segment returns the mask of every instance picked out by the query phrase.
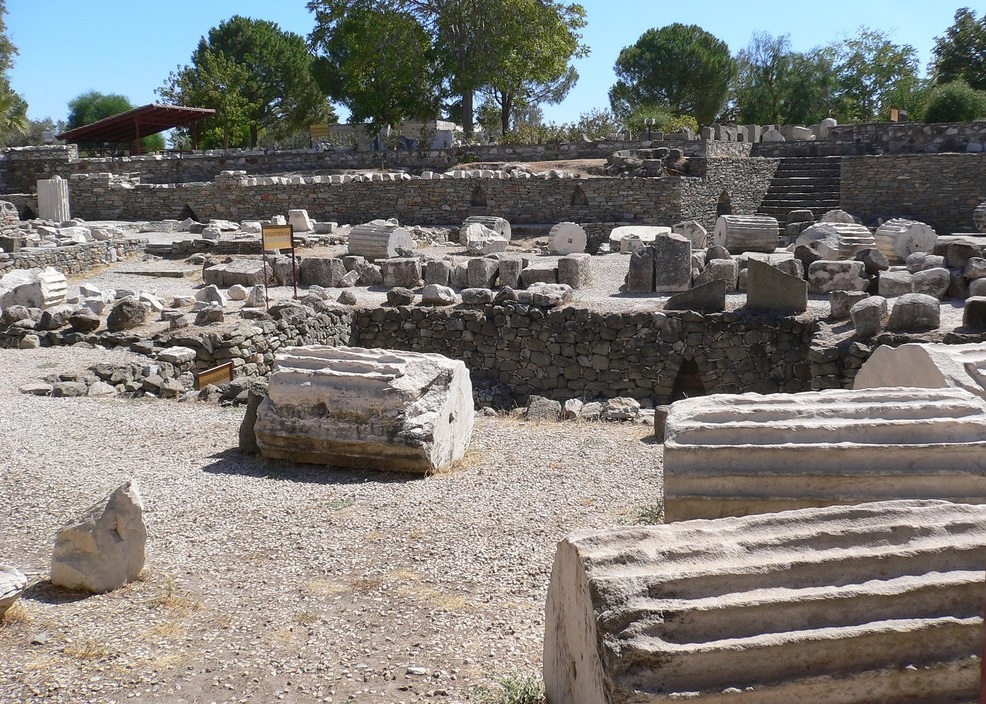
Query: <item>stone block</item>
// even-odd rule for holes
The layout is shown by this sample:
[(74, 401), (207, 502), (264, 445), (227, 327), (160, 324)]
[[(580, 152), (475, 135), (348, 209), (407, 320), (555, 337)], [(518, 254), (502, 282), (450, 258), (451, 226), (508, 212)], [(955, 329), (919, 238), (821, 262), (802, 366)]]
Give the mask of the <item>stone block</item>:
[(775, 311), (790, 314), (798, 314), (807, 310), (807, 301), (808, 285), (805, 280), (782, 272), (766, 263), (751, 258), (748, 263), (746, 284), (747, 290), (746, 308), (752, 310)]
[(424, 281), (426, 285), (433, 284), (443, 286), (448, 286), (451, 278), (451, 266), (448, 261), (442, 260), (428, 260), (424, 266)]
[(708, 247), (711, 243), (707, 230), (701, 224), (694, 220), (690, 220), (674, 224), (671, 228), (672, 233), (681, 235), (687, 238), (691, 242), (693, 250), (704, 249)]
[(49, 220), (59, 224), (71, 220), (68, 181), (56, 175), (54, 178), (37, 180), (38, 217), (43, 220)]
[(672, 228), (664, 226), (636, 225), (628, 225), (613, 228), (610, 233), (608, 240), (612, 251), (624, 251), (624, 240), (631, 238), (636, 238), (643, 244), (652, 244), (657, 237), (672, 233)]
[(778, 245), (779, 227), (776, 219), (768, 216), (744, 215), (721, 215), (716, 221), (713, 236), (713, 242), (717, 245), (724, 247), (732, 254), (739, 254), (745, 252), (759, 252), (770, 253), (774, 252)]
[(522, 288), (528, 288), (537, 283), (558, 284), (558, 267), (530, 267), (524, 268), (521, 272), (521, 279), (520, 283)]
[(805, 229), (795, 241), (795, 245), (805, 245), (816, 251), (823, 260), (842, 260), (854, 258), (858, 252), (875, 247), (875, 239), (868, 229), (862, 225), (841, 223), (817, 223)]
[(67, 279), (63, 273), (51, 267), (40, 269), (18, 269), (9, 272), (0, 277), (0, 308), (4, 309), (19, 305), (31, 308), (47, 308), (63, 303), (67, 297)]
[(882, 388), (861, 390), (834, 390), (788, 394), (720, 394), (686, 399), (673, 403), (667, 420), (664, 459), (665, 508), (667, 520), (720, 517), (824, 505), (902, 498), (926, 498), (986, 504), (986, 476), (981, 469), (986, 445), (986, 401), (961, 389)]
[(143, 504), (135, 481), (130, 480), (119, 487), (103, 500), (90, 508), (75, 521), (61, 529), (56, 538), (51, 565), (51, 582), (56, 586), (71, 590), (83, 590), (95, 593), (103, 593), (117, 588), (137, 578), (144, 565), (147, 533), (143, 518)]
[(649, 293), (654, 292), (655, 278), (655, 250), (653, 246), (647, 246), (630, 254), (629, 267), (625, 282), (626, 291), (630, 293)]
[(293, 209), (288, 211), (287, 221), (292, 227), (294, 233), (310, 232), (314, 230), (314, 224), (310, 218), (307, 210), (303, 209)]
[(888, 314), (888, 306), (886, 298), (879, 296), (870, 296), (853, 304), (850, 308), (849, 313), (857, 334), (861, 338), (870, 338), (882, 332), (887, 324)]
[(944, 256), (932, 254), (925, 252), (914, 252), (905, 257), (904, 264), (907, 270), (913, 274), (930, 269), (944, 267)]
[(400, 257), (381, 260), (379, 264), (384, 286), (393, 287), (417, 288), (420, 284), (422, 275), (421, 260), (415, 257)]
[(812, 294), (827, 294), (835, 290), (866, 291), (869, 286), (869, 281), (866, 275), (864, 263), (857, 261), (843, 261), (819, 260), (810, 265), (808, 271), (808, 281)]
[(587, 236), (584, 229), (576, 223), (570, 222), (562, 222), (553, 226), (549, 232), (549, 246), (554, 254), (565, 255), (584, 252), (587, 244)]
[(654, 259), (654, 283), (653, 290), (659, 293), (685, 291), (691, 287), (691, 242), (683, 236), (675, 234), (668, 234), (657, 237), (653, 243)]
[(227, 263), (219, 264), (203, 269), (203, 280), (205, 284), (214, 284), (223, 288), (227, 288), (237, 284), (247, 286), (263, 285), (265, 281), (273, 281), (273, 269), (262, 260), (238, 259)]
[(858, 371), (854, 381), (854, 389), (867, 389), (889, 387), (941, 388), (953, 387), (959, 388), (986, 400), (986, 346), (980, 343), (954, 345), (935, 343), (909, 343), (894, 347), (883, 345), (877, 347)]
[(737, 289), (737, 282), (739, 270), (739, 264), (736, 260), (730, 259), (715, 259), (707, 263), (704, 269), (701, 273), (695, 280), (694, 285), (699, 286), (716, 280), (724, 282), (727, 293), (734, 293)]
[(340, 287), (342, 278), (348, 273), (342, 260), (338, 258), (312, 257), (304, 257), (299, 267), (299, 283), (303, 286), (320, 286), (326, 288), (335, 288)]
[(834, 702), (841, 704), (887, 704), (900, 701), (902, 692), (914, 704), (976, 701), (979, 684), (979, 665), (986, 507), (907, 500), (878, 502), (704, 521), (577, 531), (558, 543), (545, 606), (544, 678), (547, 700), (555, 704), (662, 704), (667, 702), (776, 704)]
[(895, 218), (885, 222), (878, 227), (874, 234), (878, 249), (886, 256), (891, 264), (902, 264), (908, 255), (914, 252), (933, 252), (937, 239), (937, 234), (934, 229), (924, 223), (907, 219)]
[(523, 268), (523, 260), (517, 257), (504, 257), (499, 260), (498, 269), (498, 278), (500, 286), (512, 288), (519, 288), (521, 272)]
[(494, 216), (484, 216), (479, 215), (467, 217), (463, 222), (459, 232), (460, 237), (459, 240), (460, 244), (466, 245), (467, 243), (463, 237), (463, 231), (468, 225), (475, 224), (479, 224), (493, 231), (499, 237), (504, 239), (509, 242), (512, 236), (512, 231), (510, 223), (505, 218)]
[(415, 243), (408, 230), (399, 226), (396, 222), (381, 220), (374, 220), (368, 223), (358, 225), (351, 230), (348, 237), (348, 254), (362, 256), (371, 260), (391, 258), (400, 256), (415, 249)]
[(588, 286), (591, 282), (591, 255), (584, 253), (577, 253), (558, 258), (558, 283), (569, 285), (572, 289), (579, 289)]
[(975, 330), (986, 330), (986, 297), (980, 296), (966, 298), (963, 314), (963, 327)]
[(834, 320), (848, 320), (850, 317), (850, 309), (856, 303), (869, 297), (869, 293), (856, 291), (834, 291), (829, 294), (830, 306), (830, 318)]
[(319, 346), (289, 348), (277, 353), (267, 398), (259, 405), (255, 434), (263, 457), (306, 463), (421, 473), (447, 469), (464, 456), (470, 441), (474, 419), (472, 391), (469, 373), (463, 362), (438, 355), (389, 350)]
[(940, 305), (937, 299), (928, 295), (917, 293), (910, 293), (897, 298), (891, 311), (888, 329), (895, 332), (932, 330), (938, 328), (940, 324)]
[(488, 258), (478, 258), (469, 261), (467, 265), (467, 284), (469, 288), (485, 288), (490, 289), (495, 286), (500, 264), (499, 260)]
[(901, 269), (882, 271), (879, 275), (877, 289), (880, 295), (886, 297), (896, 297), (913, 292), (912, 281), (913, 275), (905, 270)]
[(453, 289), (447, 286), (436, 284), (428, 284), (422, 289), (421, 298), (421, 305), (428, 305), (439, 306), (454, 305), (458, 299)]
[(884, 254), (875, 248), (868, 248), (857, 251), (853, 259), (863, 262), (866, 273), (871, 276), (877, 275), (889, 269), (889, 262)]
[(944, 298), (949, 288), (951, 282), (950, 271), (944, 268), (932, 268), (919, 271), (912, 275), (912, 292), (924, 294), (940, 299)]
[(460, 241), (464, 240), (468, 254), (475, 256), (481, 256), (506, 251), (509, 240), (500, 236), (493, 230), (479, 223), (474, 222), (463, 226), (460, 230)]

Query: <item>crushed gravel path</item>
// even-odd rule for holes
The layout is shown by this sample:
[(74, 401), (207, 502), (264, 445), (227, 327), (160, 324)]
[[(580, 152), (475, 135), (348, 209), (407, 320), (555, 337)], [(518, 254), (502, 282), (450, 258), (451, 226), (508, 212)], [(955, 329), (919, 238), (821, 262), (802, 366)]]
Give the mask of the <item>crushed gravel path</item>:
[[(0, 702), (218, 702), (471, 701), (500, 676), (539, 672), (543, 631), (543, 606), (556, 542), (571, 530), (631, 523), (659, 501), (661, 448), (647, 426), (577, 422), (534, 424), (503, 417), (479, 417), (468, 456), (455, 472), (424, 478), (299, 466), (240, 455), (235, 448), (242, 411), (199, 402), (37, 397), (19, 393), (18, 387), (54, 372), (79, 371), (95, 363), (129, 357), (116, 351), (51, 348), (35, 350), (0, 350), (0, 457), (0, 560), (28, 572), (33, 584), (0, 626)], [(137, 479), (150, 532), (144, 578), (113, 593), (83, 598), (54, 589), (46, 579), (57, 529), (130, 476)]]

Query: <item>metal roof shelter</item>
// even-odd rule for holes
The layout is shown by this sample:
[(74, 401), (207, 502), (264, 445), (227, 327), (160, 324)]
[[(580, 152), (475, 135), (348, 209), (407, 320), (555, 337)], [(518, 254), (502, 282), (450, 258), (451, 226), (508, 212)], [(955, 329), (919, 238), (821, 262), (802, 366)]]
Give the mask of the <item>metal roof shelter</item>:
[(192, 127), (193, 148), (198, 148), (197, 122), (215, 114), (215, 110), (209, 109), (167, 105), (152, 103), (70, 130), (56, 136), (60, 140), (77, 143), (82, 142), (125, 143), (136, 145), (136, 153), (140, 154), (140, 139), (172, 128), (183, 127)]

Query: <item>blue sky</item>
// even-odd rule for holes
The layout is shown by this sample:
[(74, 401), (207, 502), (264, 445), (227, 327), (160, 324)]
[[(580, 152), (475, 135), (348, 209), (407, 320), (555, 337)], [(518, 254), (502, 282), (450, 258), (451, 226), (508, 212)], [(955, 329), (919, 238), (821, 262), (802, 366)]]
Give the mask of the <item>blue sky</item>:
[[(314, 23), (302, 0), (170, 0), (166, 4), (138, 0), (7, 0), (7, 32), (20, 51), (11, 74), (12, 87), (28, 100), (30, 118), (66, 118), (68, 101), (89, 90), (126, 95), (136, 106), (158, 100), (153, 90), (163, 84), (172, 70), (187, 63), (201, 35), (235, 14), (277, 22), (283, 29), (307, 36)], [(588, 22), (583, 36), (592, 53), (575, 64), (582, 78), (562, 104), (544, 107), (546, 121), (567, 122), (592, 109), (607, 107), (607, 91), (614, 81), (613, 66), (620, 49), (635, 42), (643, 31), (677, 22), (698, 25), (726, 42), (734, 53), (747, 45), (754, 31), (789, 35), (794, 49), (803, 51), (849, 36), (862, 24), (888, 33), (895, 42), (916, 47), (925, 70), (935, 39), (951, 25), (956, 8), (969, 7), (982, 15), (981, 0), (953, 3), (936, 0), (830, 0), (826, 2), (713, 0), (685, 3), (660, 0), (583, 0)]]

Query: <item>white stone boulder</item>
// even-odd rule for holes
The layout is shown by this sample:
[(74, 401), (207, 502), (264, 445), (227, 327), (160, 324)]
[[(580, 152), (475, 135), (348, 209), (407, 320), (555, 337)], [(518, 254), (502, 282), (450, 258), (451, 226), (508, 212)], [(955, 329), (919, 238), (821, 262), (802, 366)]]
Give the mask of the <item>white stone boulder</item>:
[(373, 220), (373, 221), (353, 227), (348, 236), (348, 255), (362, 256), (372, 260), (401, 256), (405, 252), (413, 251), (416, 246), (413, 238), (408, 230), (399, 226), (396, 222), (387, 220)]
[(67, 296), (67, 280), (63, 273), (51, 267), (40, 269), (18, 269), (5, 274), (0, 280), (0, 308), (6, 308), (16, 305), (45, 309), (63, 303)]
[(822, 505), (902, 498), (931, 498), (986, 504), (986, 401), (961, 389), (881, 388), (781, 394), (706, 395), (673, 403), (668, 414), (665, 433), (664, 468), (665, 508), (668, 519), (712, 518)]
[(897, 347), (882, 345), (876, 348), (859, 370), (854, 380), (854, 389), (870, 389), (903, 386), (925, 388), (939, 388), (956, 387), (978, 396), (986, 401), (986, 344), (979, 343), (954, 345), (934, 343), (908, 343)]
[(464, 241), (468, 254), (479, 256), (506, 251), (509, 241), (490, 228), (478, 222), (473, 223), (464, 224), (459, 233), (460, 241)]
[(480, 224), (493, 231), (498, 236), (509, 242), (512, 236), (512, 229), (510, 224), (505, 218), (494, 216), (481, 216), (480, 215), (467, 217), (463, 222), (459, 232), (460, 236), (460, 244), (467, 245), (468, 243), (463, 236), (463, 231), (468, 225), (475, 224)]
[(778, 246), (779, 227), (776, 219), (768, 216), (748, 215), (721, 215), (716, 221), (713, 233), (713, 244), (726, 248), (731, 254), (739, 254), (745, 252), (756, 252), (773, 253)]
[(631, 225), (627, 226), (621, 226), (613, 228), (609, 236), (609, 243), (612, 251), (633, 251), (624, 249), (624, 241), (630, 238), (637, 238), (642, 245), (652, 244), (658, 236), (667, 235), (672, 233), (672, 228), (664, 226)]
[(143, 518), (143, 505), (135, 480), (129, 480), (113, 491), (107, 498), (93, 506), (76, 521), (60, 530), (56, 539), (51, 566), (51, 580), (54, 585), (73, 590), (82, 590), (97, 593), (110, 591), (136, 579), (144, 565), (147, 533)]
[(693, 250), (705, 250), (710, 244), (708, 232), (701, 224), (694, 220), (690, 220), (674, 224), (671, 228), (672, 233), (682, 235), (691, 241)]
[(554, 254), (565, 255), (584, 252), (587, 244), (587, 236), (585, 230), (578, 224), (571, 222), (562, 222), (553, 226), (549, 232), (549, 247)]
[(0, 619), (2, 619), (7, 610), (14, 604), (27, 587), (28, 582), (28, 578), (22, 573), (14, 567), (0, 564)]
[(878, 227), (874, 234), (877, 247), (887, 258), (891, 264), (902, 264), (910, 253), (917, 252), (933, 252), (937, 239), (937, 234), (935, 230), (925, 223), (906, 219), (895, 218), (885, 222)]
[(423, 473), (447, 469), (464, 456), (471, 437), (474, 415), (471, 381), (464, 363), (438, 355), (388, 350), (321, 346), (293, 347), (277, 353), (267, 398), (260, 404), (255, 431), (260, 451), (265, 457), (307, 463)]
[(852, 259), (858, 251), (875, 247), (875, 239), (868, 229), (862, 225), (841, 223), (817, 223), (806, 228), (796, 240), (795, 245), (805, 245), (817, 252), (825, 260), (839, 260)]
[(288, 223), (292, 226), (294, 233), (309, 232), (314, 230), (314, 225), (306, 209), (293, 209), (288, 211)]
[(816, 704), (820, 703), (863, 704), (974, 702), (978, 696), (982, 642), (983, 565), (986, 560), (986, 507), (914, 500), (867, 503), (851, 507), (812, 508), (736, 518), (573, 532), (558, 544), (545, 607), (544, 678), (547, 700), (553, 704), (730, 704)]

